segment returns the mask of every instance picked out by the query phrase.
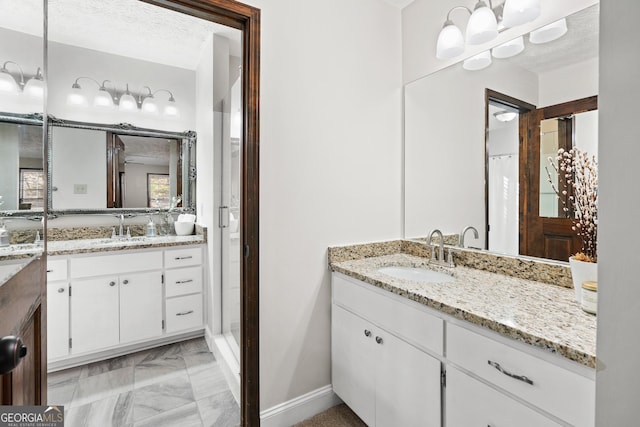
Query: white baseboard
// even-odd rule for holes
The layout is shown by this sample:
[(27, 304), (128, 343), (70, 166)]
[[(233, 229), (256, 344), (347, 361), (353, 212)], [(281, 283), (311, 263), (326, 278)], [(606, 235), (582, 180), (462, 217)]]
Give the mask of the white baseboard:
[(207, 326), (205, 333), (205, 339), (209, 348), (218, 362), (219, 362), (226, 380), (236, 401), (240, 406), (240, 366), (223, 335), (213, 335)]
[(308, 393), (263, 411), (260, 413), (261, 427), (289, 427), (341, 403), (340, 398), (333, 392), (331, 384)]

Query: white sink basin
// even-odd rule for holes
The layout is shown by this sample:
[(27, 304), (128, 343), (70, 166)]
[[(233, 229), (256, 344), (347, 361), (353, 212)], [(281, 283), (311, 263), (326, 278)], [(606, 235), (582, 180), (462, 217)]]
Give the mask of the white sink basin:
[(417, 282), (440, 283), (444, 283), (451, 282), (455, 280), (451, 275), (427, 269), (426, 268), (414, 267), (391, 266), (389, 267), (383, 267), (377, 270), (381, 273), (398, 279), (409, 280)]

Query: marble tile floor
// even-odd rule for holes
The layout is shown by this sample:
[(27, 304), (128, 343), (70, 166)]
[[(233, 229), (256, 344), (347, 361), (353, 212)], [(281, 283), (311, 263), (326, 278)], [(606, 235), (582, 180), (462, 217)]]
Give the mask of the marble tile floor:
[(221, 368), (209, 350), (203, 337), (145, 351), (48, 374), (48, 399), (50, 404), (65, 405), (65, 427), (140, 427), (144, 426), (165, 427), (230, 427), (239, 425), (239, 408), (228, 386)]

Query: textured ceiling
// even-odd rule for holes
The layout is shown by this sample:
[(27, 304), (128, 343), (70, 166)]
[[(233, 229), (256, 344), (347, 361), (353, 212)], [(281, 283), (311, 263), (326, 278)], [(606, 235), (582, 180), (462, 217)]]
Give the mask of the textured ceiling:
[[(204, 44), (212, 34), (219, 34), (231, 40), (231, 54), (239, 57), (241, 53), (241, 31), (135, 0), (49, 0), (49, 39), (52, 41), (139, 59), (194, 70), (197, 64)], [(0, 27), (37, 35), (42, 35), (42, 19), (36, 19), (42, 16), (42, 0), (0, 0)]]
[(412, 3), (415, 0), (383, 0), (401, 9)]
[(531, 44), (525, 35), (525, 50), (520, 54), (507, 60), (510, 62), (535, 73), (541, 73), (598, 57), (599, 47), (598, 41), (599, 37), (599, 5), (597, 4), (567, 17), (567, 33), (559, 39), (545, 44)]

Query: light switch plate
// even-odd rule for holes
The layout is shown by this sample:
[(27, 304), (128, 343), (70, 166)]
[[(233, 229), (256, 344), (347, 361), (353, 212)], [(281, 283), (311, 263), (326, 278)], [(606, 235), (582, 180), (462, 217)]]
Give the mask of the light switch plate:
[(74, 184), (74, 194), (87, 194), (87, 184)]

